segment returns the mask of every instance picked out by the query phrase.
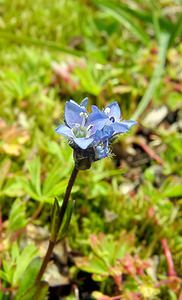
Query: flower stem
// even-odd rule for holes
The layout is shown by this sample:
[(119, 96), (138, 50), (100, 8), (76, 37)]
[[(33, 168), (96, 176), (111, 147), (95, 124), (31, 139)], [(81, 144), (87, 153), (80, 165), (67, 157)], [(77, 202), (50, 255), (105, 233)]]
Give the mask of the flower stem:
[(56, 245), (56, 241), (59, 230), (59, 228), (60, 228), (66, 211), (67, 206), (71, 192), (73, 186), (78, 172), (78, 170), (75, 166), (70, 177), (66, 190), (61, 208), (60, 213), (60, 217), (61, 223), (60, 221), (60, 226), (57, 230), (55, 239), (53, 240), (50, 239), (49, 242), (48, 248), (41, 267), (36, 279), (36, 283), (40, 283), (42, 277), (46, 269), (48, 263), (53, 252), (54, 246)]
[(55, 242), (54, 242), (50, 240), (49, 239), (49, 243), (47, 251), (42, 264), (40, 270), (36, 279), (37, 284), (38, 283), (40, 282), (43, 275), (46, 269), (47, 265), (49, 261), (55, 245), (57, 243)]

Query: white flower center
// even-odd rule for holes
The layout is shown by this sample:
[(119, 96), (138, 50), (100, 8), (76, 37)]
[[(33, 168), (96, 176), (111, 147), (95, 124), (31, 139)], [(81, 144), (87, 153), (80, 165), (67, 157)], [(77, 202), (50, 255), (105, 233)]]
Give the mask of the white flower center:
[(87, 117), (88, 119), (88, 114), (86, 112), (82, 112), (81, 111), (80, 116), (82, 119), (81, 127), (82, 125), (84, 127), (86, 123)]
[(80, 116), (82, 119), (81, 124), (76, 123), (72, 129), (72, 131), (75, 137), (78, 138), (89, 138), (91, 134), (91, 130), (93, 127), (94, 126), (90, 124), (90, 125), (86, 127), (86, 122), (88, 117), (88, 113), (86, 112), (82, 112), (81, 111)]
[(80, 117), (87, 118), (88, 116), (89, 115), (85, 112), (81, 112), (80, 115)]
[(93, 127), (93, 125), (89, 125), (88, 127), (85, 127), (79, 124), (75, 124), (75, 125), (72, 129), (72, 131), (75, 136), (75, 137), (80, 138), (89, 138), (91, 134), (91, 130)]
[(78, 124), (74, 124), (76, 125), (72, 128), (72, 131), (76, 138), (83, 138), (87, 136), (87, 128)]

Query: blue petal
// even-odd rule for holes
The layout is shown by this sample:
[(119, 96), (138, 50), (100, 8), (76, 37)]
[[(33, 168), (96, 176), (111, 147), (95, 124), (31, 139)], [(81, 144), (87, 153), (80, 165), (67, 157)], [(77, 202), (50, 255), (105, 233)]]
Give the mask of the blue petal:
[(126, 121), (121, 121), (120, 123), (124, 125), (127, 125), (129, 129), (133, 126), (137, 124), (137, 122), (133, 120), (130, 120)]
[[(121, 111), (119, 106), (117, 102), (114, 102), (112, 103), (106, 107), (104, 111), (108, 116), (109, 117), (114, 117), (115, 121), (118, 122), (120, 121), (121, 115)], [(107, 113), (107, 109), (110, 109), (110, 112)]]
[(105, 141), (110, 139), (113, 135), (114, 134), (114, 130), (112, 124), (111, 126), (107, 126), (107, 125), (101, 130), (97, 130), (94, 137), (94, 142), (96, 143), (105, 142)]
[(87, 124), (87, 126), (91, 125), (93, 126), (92, 131), (91, 129), (92, 134), (96, 132), (96, 130), (101, 130), (104, 126), (106, 123), (108, 119), (108, 118), (104, 113), (99, 110), (95, 111), (90, 114), (87, 120), (86, 126)]
[(55, 131), (56, 131), (56, 133), (60, 134), (69, 138), (71, 137), (72, 139), (73, 135), (73, 134), (70, 128), (64, 125), (60, 125)]
[(68, 101), (66, 102), (70, 102), (75, 105), (79, 107), (80, 107), (80, 105), (72, 99), (71, 99)]
[(101, 112), (97, 106), (96, 105), (92, 105), (92, 112), (96, 113), (100, 113)]
[(104, 144), (101, 144), (97, 146), (94, 148), (95, 156), (95, 160), (99, 160), (108, 156), (109, 155), (109, 151), (108, 142), (107, 140)]
[(92, 138), (74, 138), (74, 142), (82, 149), (84, 149), (88, 148), (88, 146), (92, 143), (94, 139)]
[(88, 104), (88, 97), (85, 98), (81, 101), (80, 106), (86, 107)]
[(116, 122), (111, 125), (114, 131), (114, 134), (112, 135), (123, 133), (127, 133), (125, 132), (129, 131), (129, 128), (127, 124), (124, 124), (124, 122), (118, 123), (120, 122)]
[(82, 122), (82, 117), (80, 115), (81, 112), (85, 112), (86, 111), (84, 107), (80, 107), (77, 103), (72, 100), (71, 101), (67, 101), (65, 107), (65, 121), (67, 125), (71, 128), (75, 126), (75, 124), (81, 124)]

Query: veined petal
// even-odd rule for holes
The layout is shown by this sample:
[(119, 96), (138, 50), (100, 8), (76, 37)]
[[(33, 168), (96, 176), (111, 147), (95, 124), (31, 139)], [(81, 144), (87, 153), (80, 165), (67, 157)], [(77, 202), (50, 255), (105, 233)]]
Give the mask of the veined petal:
[(107, 141), (113, 136), (114, 132), (114, 130), (112, 125), (110, 126), (106, 125), (102, 130), (97, 130), (94, 136), (94, 142), (97, 144), (101, 142), (103, 142)]
[(127, 128), (129, 129), (133, 126), (137, 124), (137, 122), (133, 120), (129, 120), (127, 121), (121, 121), (120, 123), (129, 127)]
[(113, 117), (115, 122), (119, 122), (121, 117), (121, 111), (119, 106), (117, 102), (114, 102), (112, 103), (106, 107), (104, 111), (105, 113), (106, 114), (107, 114), (109, 118), (112, 117)]
[(104, 113), (99, 110), (97, 111), (95, 111), (90, 114), (87, 120), (87, 124), (86, 122), (87, 127), (89, 126), (93, 126), (92, 127), (91, 131), (93, 135), (96, 131), (97, 130), (101, 130), (104, 126), (106, 123), (108, 119), (108, 118)]
[(75, 105), (79, 107), (80, 105), (72, 99), (71, 99), (68, 101), (66, 102), (70, 102)]
[(69, 138), (73, 138), (73, 134), (71, 129), (68, 127), (64, 125), (59, 125), (61, 126), (57, 127), (55, 131), (56, 131), (56, 133), (60, 134)]
[(92, 138), (76, 138), (74, 137), (73, 139), (76, 144), (82, 149), (84, 149), (88, 148), (88, 146), (92, 143), (94, 139)]
[(65, 121), (67, 125), (71, 128), (75, 126), (75, 124), (82, 124), (82, 116), (81, 118), (80, 113), (84, 112), (87, 110), (83, 107), (80, 107), (77, 103), (72, 100), (71, 101), (67, 101), (65, 107)]
[(88, 104), (88, 97), (85, 98), (81, 101), (80, 106), (86, 107)]
[(124, 124), (123, 125), (123, 121), (122, 123), (116, 122), (111, 125), (109, 126), (113, 126), (112, 127), (114, 131), (113, 135), (122, 133), (126, 133), (129, 129), (128, 125)]
[(101, 112), (97, 106), (95, 105), (90, 106), (92, 107), (92, 112), (95, 113), (100, 113)]

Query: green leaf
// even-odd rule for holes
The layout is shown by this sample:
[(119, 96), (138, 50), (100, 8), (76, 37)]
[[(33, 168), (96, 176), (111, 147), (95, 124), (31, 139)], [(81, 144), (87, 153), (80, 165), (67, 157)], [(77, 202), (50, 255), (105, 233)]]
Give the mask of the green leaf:
[(172, 185), (174, 186), (169, 186), (165, 188), (165, 190), (162, 195), (165, 197), (173, 198), (174, 197), (181, 197), (182, 195), (182, 185)]
[(8, 173), (10, 169), (11, 164), (11, 160), (7, 159), (3, 161), (0, 167), (1, 167), (1, 171), (0, 182), (0, 188), (1, 190), (7, 177)]
[(87, 272), (90, 273), (104, 276), (108, 276), (109, 272), (108, 268), (105, 263), (101, 258), (94, 256), (96, 255), (91, 255), (89, 259), (85, 258), (82, 258), (82, 260), (78, 262), (77, 260), (76, 262), (77, 266), (82, 270)]
[(63, 239), (68, 231), (69, 225), (71, 220), (72, 214), (74, 209), (75, 201), (71, 200), (69, 200), (65, 215), (58, 234), (58, 239), (56, 240), (60, 240)]
[(16, 299), (17, 300), (46, 300), (48, 297), (48, 284), (44, 282), (41, 282), (39, 285), (35, 284), (30, 288), (28, 289), (24, 295)]
[(24, 227), (27, 223), (27, 221), (25, 211), (25, 203), (19, 199), (17, 199), (13, 204), (11, 208), (9, 216), (8, 229), (11, 231), (16, 231)]
[(38, 157), (36, 158), (30, 162), (28, 164), (28, 169), (30, 173), (31, 179), (31, 181), (36, 193), (40, 196), (41, 196), (41, 178), (40, 180), (41, 166), (40, 160)]
[[(38, 285), (40, 286), (38, 287), (34, 296), (33, 300), (38, 300), (36, 299), (43, 300), (47, 300), (48, 298), (48, 289), (49, 287), (47, 283), (46, 282), (42, 282)], [(30, 300), (28, 299), (23, 299), (26, 300)]]
[(13, 285), (19, 284), (18, 283), (19, 281), (22, 277), (25, 271), (37, 253), (37, 251), (36, 247), (32, 244), (28, 245), (27, 245), (20, 254), (17, 260), (16, 261), (16, 268), (13, 277)]
[(60, 179), (61, 170), (62, 171), (60, 167), (55, 166), (48, 174), (44, 182), (43, 187), (43, 195), (51, 195), (52, 190), (53, 190), (55, 185), (59, 182), (60, 182), (61, 177)]
[(31, 263), (28, 267), (28, 271), (25, 271), (23, 277), (23, 281), (22, 279), (19, 283), (19, 285), (15, 300), (24, 299), (26, 293), (29, 293), (30, 288), (34, 285), (36, 277), (40, 269), (41, 265), (41, 261), (39, 258), (35, 258)]
[(2, 194), (10, 197), (21, 197), (23, 193), (22, 188), (22, 183), (21, 179), (19, 179), (21, 180), (16, 179), (8, 181), (6, 185), (5, 184), (3, 191), (2, 189)]
[(29, 195), (32, 199), (36, 200), (41, 201), (41, 196), (39, 196), (35, 190), (35, 188), (33, 186), (31, 181), (29, 181), (25, 178), (18, 178), (19, 184), (20, 185), (21, 185), (24, 192), (25, 193)]

